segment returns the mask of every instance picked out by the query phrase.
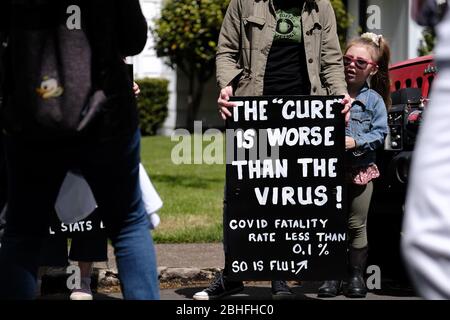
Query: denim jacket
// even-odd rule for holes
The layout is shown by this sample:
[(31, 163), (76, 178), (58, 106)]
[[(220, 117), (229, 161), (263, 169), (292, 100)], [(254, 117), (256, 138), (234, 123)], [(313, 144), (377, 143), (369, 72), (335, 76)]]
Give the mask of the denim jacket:
[(366, 167), (376, 162), (376, 150), (383, 146), (385, 138), (388, 132), (387, 119), (387, 112), (385, 104), (381, 96), (375, 91), (369, 88), (367, 84), (360, 90), (353, 104), (350, 112), (351, 118), (346, 129), (346, 136), (352, 137), (356, 143), (356, 149), (347, 152), (350, 167)]

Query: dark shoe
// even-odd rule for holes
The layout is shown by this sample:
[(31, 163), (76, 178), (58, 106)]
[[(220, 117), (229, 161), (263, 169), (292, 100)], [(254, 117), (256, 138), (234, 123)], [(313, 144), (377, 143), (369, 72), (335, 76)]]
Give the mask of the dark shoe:
[(348, 282), (348, 286), (346, 292), (346, 296), (352, 298), (365, 298), (367, 293), (367, 289), (363, 275), (365, 270), (367, 258), (368, 248), (366, 247), (360, 249), (350, 248), (349, 253), (350, 273), (350, 277)]
[(349, 281), (347, 289), (346, 296), (350, 298), (365, 298), (367, 293), (367, 289), (365, 283), (361, 270), (358, 268), (353, 268)]
[(327, 298), (331, 298), (335, 297), (340, 294), (341, 291), (342, 281), (335, 280), (331, 280), (329, 281), (325, 281), (322, 285), (318, 290), (318, 297)]
[(226, 296), (240, 292), (244, 289), (243, 283), (240, 281), (236, 281), (238, 282), (226, 280), (226, 278), (220, 272), (216, 277), (209, 287), (201, 291), (194, 294), (193, 299), (196, 300), (214, 300), (219, 299)]
[(272, 281), (271, 286), (272, 298), (275, 300), (293, 299), (294, 295), (287, 284), (286, 281)]

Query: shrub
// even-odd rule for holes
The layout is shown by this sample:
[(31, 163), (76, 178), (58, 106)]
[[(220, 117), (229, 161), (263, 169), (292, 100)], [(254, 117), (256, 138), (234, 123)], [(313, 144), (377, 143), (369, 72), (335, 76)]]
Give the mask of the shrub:
[(141, 91), (138, 100), (138, 109), (140, 126), (142, 135), (155, 135), (158, 128), (162, 125), (166, 118), (168, 113), (168, 105), (169, 95), (168, 86), (169, 80), (158, 78), (143, 78), (135, 81), (139, 86)]
[(158, 57), (164, 57), (164, 61), (172, 68), (181, 71), (187, 78), (188, 84), (186, 128), (193, 129), (193, 123), (196, 118), (201, 101), (205, 83), (214, 75), (214, 71), (217, 42), (223, 19), (229, 0), (170, 0), (163, 2), (160, 17), (155, 20), (155, 26), (151, 30), (154, 37), (155, 49)]

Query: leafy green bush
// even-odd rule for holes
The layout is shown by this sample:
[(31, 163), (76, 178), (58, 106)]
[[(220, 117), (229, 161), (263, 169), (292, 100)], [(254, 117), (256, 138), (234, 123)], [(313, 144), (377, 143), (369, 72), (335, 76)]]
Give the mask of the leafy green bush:
[(169, 80), (158, 78), (145, 78), (135, 81), (139, 86), (141, 91), (138, 100), (139, 121), (142, 135), (152, 135), (156, 134), (156, 130), (162, 125), (166, 118), (168, 113), (168, 105), (169, 95), (168, 86)]
[(418, 55), (420, 56), (424, 56), (432, 54), (435, 46), (436, 44), (436, 33), (433, 27), (426, 27), (422, 32), (423, 40), (420, 41), (420, 44), (418, 50)]
[(150, 28), (154, 38), (154, 45), (158, 57), (163, 57), (165, 62), (172, 68), (181, 71), (187, 78), (188, 84), (186, 128), (192, 129), (200, 106), (205, 83), (214, 75), (216, 50), (217, 42), (223, 19), (229, 0), (169, 0), (163, 2), (160, 17), (154, 21), (154, 28)]

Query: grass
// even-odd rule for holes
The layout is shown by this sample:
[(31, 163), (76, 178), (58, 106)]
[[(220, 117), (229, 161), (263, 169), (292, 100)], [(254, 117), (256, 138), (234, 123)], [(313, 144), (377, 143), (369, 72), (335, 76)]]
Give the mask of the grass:
[[(170, 141), (170, 137), (155, 136), (142, 138), (141, 160), (164, 203), (163, 207), (160, 211), (161, 223), (153, 234), (156, 243), (186, 243), (217, 242), (222, 240), (222, 209), (223, 191), (225, 179), (225, 164), (204, 165), (177, 165), (172, 162), (171, 157), (172, 148), (178, 143)], [(205, 142), (204, 147), (211, 142)]]

